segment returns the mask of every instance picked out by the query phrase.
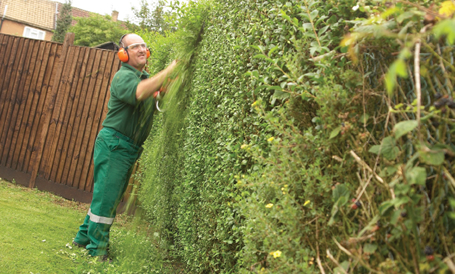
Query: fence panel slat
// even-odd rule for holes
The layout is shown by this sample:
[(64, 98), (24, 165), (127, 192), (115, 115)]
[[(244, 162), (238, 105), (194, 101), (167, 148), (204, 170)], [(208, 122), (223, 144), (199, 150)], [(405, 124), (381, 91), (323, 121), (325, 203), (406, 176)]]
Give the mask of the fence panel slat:
[[(58, 63), (56, 67), (56, 72), (52, 74), (52, 85), (48, 90), (48, 94), (46, 97), (46, 108), (45, 106), (43, 121), (42, 126), (39, 127), (40, 131), (40, 135), (37, 139), (38, 141), (37, 150), (33, 152), (31, 157), (32, 167), (32, 173), (31, 178), (29, 183), (29, 187), (34, 187), (36, 179), (38, 174), (42, 175), (42, 171), (40, 167), (41, 160), (43, 156), (44, 146), (48, 137), (49, 129), (53, 129), (56, 128), (52, 126), (52, 119), (55, 108), (58, 112), (60, 110), (61, 102), (61, 97), (58, 96), (58, 90), (61, 76), (63, 71), (66, 58), (69, 47), (74, 41), (74, 33), (67, 33), (64, 40), (64, 44), (60, 55), (59, 54)], [(52, 130), (50, 135), (52, 137)]]
[(23, 131), (23, 135), (18, 138), (23, 138), (17, 141), (22, 144), (16, 151), (14, 155), (12, 168), (17, 170), (22, 171), (25, 164), (25, 155), (26, 151), (29, 146), (31, 128), (33, 124), (33, 120), (36, 115), (36, 105), (39, 99), (39, 95), (38, 91), (36, 87), (38, 78), (43, 66), (45, 67), (47, 63), (47, 58), (43, 60), (43, 56), (45, 52), (49, 52), (50, 47), (51, 43), (43, 43), (39, 41), (36, 41), (35, 50), (38, 52), (34, 53), (34, 59), (30, 65), (30, 67), (33, 67), (33, 71), (31, 79), (28, 88), (29, 95), (26, 108), (24, 114), (24, 118), (22, 122), (21, 131)]
[(12, 44), (14, 43), (14, 37), (4, 37), (3, 41), (2, 42), (2, 53), (4, 50), (4, 53), (0, 55), (1, 57), (2, 55), (0, 70), (0, 75), (2, 76), (2, 80), (0, 83), (0, 118), (2, 118), (2, 110), (4, 106), (5, 102), (5, 98), (7, 93), (3, 92), (3, 88), (6, 84), (9, 79), (7, 76), (7, 72), (11, 73), (11, 67), (9, 67), (9, 65), (14, 58), (16, 58), (16, 57), (15, 53), (13, 56), (12, 52), (14, 47)]
[(85, 131), (87, 119), (87, 115), (89, 110), (90, 103), (92, 99), (93, 93), (89, 92), (88, 89), (90, 82), (91, 78), (90, 76), (94, 66), (96, 57), (99, 51), (90, 50), (89, 53), (90, 57), (87, 66), (86, 70), (82, 77), (83, 79), (83, 85), (82, 89), (83, 95), (85, 100), (81, 99), (82, 106), (77, 110), (81, 109), (81, 112), (76, 116), (76, 120), (79, 120), (78, 124), (79, 124), (77, 132), (76, 142), (70, 167), (70, 171), (68, 177), (68, 182), (72, 182), (70, 185), (77, 188), (79, 183), (76, 179), (78, 169), (79, 166), (83, 164), (81, 159), (83, 159), (83, 153), (86, 153), (82, 149), (83, 139)]
[[(107, 115), (108, 109), (107, 105), (110, 98), (110, 85), (116, 72), (118, 71), (121, 65), (121, 63), (119, 59), (114, 56), (113, 61), (112, 69), (110, 71), (108, 77), (106, 74), (107, 80), (107, 84), (105, 102), (103, 107), (102, 110), (100, 121), (97, 131), (98, 132), (100, 131), (102, 127), (102, 123)], [(86, 191), (93, 192), (93, 186), (94, 182), (93, 171), (94, 167), (93, 160), (93, 156), (90, 164), (90, 168), (86, 187), (84, 188)]]
[(86, 62), (84, 65), (85, 58), (87, 57), (85, 48), (81, 47), (79, 48), (80, 52), (77, 62), (77, 66), (74, 75), (73, 84), (70, 90), (69, 98), (70, 102), (65, 118), (66, 129), (64, 142), (61, 145), (61, 152), (62, 156), (60, 161), (56, 163), (57, 173), (55, 181), (63, 184), (67, 184), (67, 178), (68, 170), (65, 170), (65, 165), (72, 156), (72, 151), (68, 148), (74, 143), (75, 139), (74, 132), (74, 121), (75, 116), (79, 103), (80, 94), (81, 86), (81, 72), (85, 70)]
[(16, 60), (19, 43), (20, 39), (18, 38), (11, 38), (9, 45), (10, 45), (9, 50), (10, 57), (7, 62), (6, 65), (2, 66), (2, 72), (1, 70), (2, 75), (5, 75), (2, 82), (1, 94), (3, 95), (1, 99), (0, 112), (0, 162), (1, 160), (1, 154), (4, 148), (5, 150), (5, 145), (2, 141), (2, 134), (4, 131), (4, 127), (6, 123), (9, 108), (12, 96), (12, 92), (9, 88), (14, 66), (17, 64)]
[[(91, 151), (91, 154), (93, 154), (94, 142), (102, 124), (102, 118), (104, 107), (107, 103), (106, 99), (109, 92), (108, 88), (110, 83), (113, 63), (114, 57), (115, 57), (113, 52), (105, 52), (106, 56), (106, 62), (105, 68), (101, 76), (101, 87), (100, 87), (98, 103), (96, 106), (93, 122), (92, 131), (90, 139), (89, 147)], [(85, 161), (88, 163), (88, 169), (87, 178), (82, 182), (85, 182), (84, 190), (90, 191), (93, 184), (93, 167), (94, 169), (93, 161), (93, 157), (91, 157)]]
[(56, 134), (51, 138), (54, 139), (53, 146), (48, 150), (54, 151), (54, 155), (51, 154), (49, 159), (47, 162), (48, 165), (46, 171), (50, 176), (50, 180), (56, 181), (57, 169), (61, 156), (64, 139), (65, 141), (67, 126), (68, 128), (68, 116), (71, 110), (70, 97), (71, 90), (77, 65), (77, 61), (79, 57), (80, 49), (79, 47), (70, 47), (68, 54), (70, 56), (67, 60), (65, 64), (67, 68), (62, 76), (62, 84), (58, 91), (64, 95), (62, 108), (59, 112)]
[(22, 144), (25, 129), (23, 121), (29, 118), (25, 114), (30, 107), (31, 99), (33, 97), (33, 93), (30, 92), (30, 84), (33, 73), (35, 69), (35, 63), (37, 54), (38, 46), (41, 41), (35, 40), (30, 41), (29, 49), (27, 52), (27, 59), (24, 65), (23, 71), (21, 79), (21, 86), (18, 88), (22, 90), (23, 95), (15, 125), (14, 132), (9, 152), (7, 159), (6, 166), (10, 167), (15, 169), (17, 165), (17, 155), (19, 155)]
[(19, 92), (18, 87), (19, 89), (20, 80), (25, 59), (25, 54), (22, 54), (24, 48), (28, 48), (29, 40), (19, 39), (18, 46), (18, 53), (20, 57), (15, 59), (15, 63), (12, 68), (13, 72), (11, 75), (11, 79), (8, 87), (7, 92), (11, 94), (10, 99), (6, 102), (7, 106), (5, 109), (6, 113), (3, 127), (0, 133), (0, 143), (4, 144), (0, 150), (0, 164), (6, 165), (6, 157), (10, 148), (11, 136), (8, 135), (11, 134), (11, 122), (16, 118), (16, 114), (15, 109), (19, 99), (19, 102), (22, 94), (18, 94)]
[(91, 57), (92, 51), (87, 48), (83, 48), (84, 50), (83, 61), (81, 61), (81, 67), (80, 71), (78, 75), (78, 81), (77, 86), (75, 89), (75, 93), (74, 104), (70, 118), (69, 124), (72, 129), (71, 134), (71, 139), (72, 141), (67, 144), (68, 147), (65, 161), (61, 161), (64, 164), (62, 169), (63, 171), (61, 182), (68, 185), (72, 185), (73, 178), (69, 178), (69, 174), (71, 169), (71, 165), (77, 163), (78, 155), (75, 150), (81, 146), (75, 146), (78, 142), (78, 136), (80, 125), (81, 118), (85, 103), (87, 92), (83, 91), (84, 81), (87, 69), (89, 65), (89, 58)]
[(42, 67), (42, 71), (44, 75), (42, 82), (41, 88), (37, 87), (37, 91), (39, 92), (39, 102), (38, 100), (36, 115), (33, 122), (31, 132), (31, 136), (25, 158), (25, 163), (26, 165), (24, 169), (28, 172), (32, 172), (33, 162), (31, 163), (33, 153), (38, 150), (40, 133), (39, 129), (43, 127), (43, 121), (45, 117), (45, 109), (46, 99), (48, 95), (48, 91), (50, 91), (52, 87), (52, 76), (55, 72), (57, 68), (56, 63), (61, 53), (62, 49), (62, 45), (56, 44), (52, 44), (49, 54), (49, 59), (47, 67)]
[(86, 181), (88, 175), (89, 165), (91, 161), (93, 149), (93, 145), (89, 144), (93, 144), (94, 140), (91, 140), (92, 132), (92, 127), (95, 113), (95, 109), (98, 102), (99, 95), (99, 91), (101, 84), (100, 77), (102, 80), (102, 74), (99, 70), (105, 65), (106, 59), (105, 51), (101, 51), (97, 53), (96, 61), (93, 68), (91, 73), (90, 86), (88, 92), (93, 93), (93, 99), (89, 102), (90, 106), (85, 128), (81, 151), (84, 152), (81, 154), (82, 158), (81, 165), (78, 166), (78, 171), (75, 177), (75, 182), (78, 182), (78, 189), (82, 190), (86, 183), (85, 179)]
[(65, 93), (69, 75), (74, 55), (70, 47), (68, 47), (66, 54), (61, 56), (63, 63), (61, 64), (59, 59), (59, 66), (61, 65), (61, 70), (59, 73), (58, 77), (54, 78), (54, 82), (57, 87), (52, 91), (55, 96), (55, 101), (51, 112), (47, 135), (44, 145), (45, 149), (41, 159), (42, 159), (39, 170), (40, 174), (46, 179), (50, 179), (50, 171), (55, 158), (57, 142), (58, 140), (61, 128), (61, 116), (65, 111), (67, 94)]

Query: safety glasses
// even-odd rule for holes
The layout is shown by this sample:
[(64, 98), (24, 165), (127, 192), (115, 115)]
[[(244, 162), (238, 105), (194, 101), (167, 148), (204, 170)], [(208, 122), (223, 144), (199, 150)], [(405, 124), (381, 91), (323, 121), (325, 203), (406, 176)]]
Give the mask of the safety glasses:
[(136, 44), (132, 44), (124, 48), (127, 50), (129, 49), (133, 50), (146, 49), (147, 47), (146, 43), (134, 43)]

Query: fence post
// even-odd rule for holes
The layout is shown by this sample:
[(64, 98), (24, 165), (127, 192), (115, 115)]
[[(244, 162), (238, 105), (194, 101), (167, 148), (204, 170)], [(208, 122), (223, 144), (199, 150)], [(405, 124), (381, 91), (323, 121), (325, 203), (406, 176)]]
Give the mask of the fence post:
[(29, 188), (34, 188), (37, 175), (39, 170), (41, 159), (43, 154), (44, 146), (46, 140), (50, 122), (52, 115), (56, 98), (58, 93), (59, 85), (64, 66), (66, 60), (66, 56), (70, 46), (73, 45), (74, 40), (75, 36), (74, 33), (67, 33), (64, 40), (62, 51), (58, 60), (57, 69), (52, 82), (53, 84), (51, 93), (46, 96), (46, 99), (44, 113), (44, 118), (41, 130), (37, 131), (41, 133), (37, 148), (32, 153), (31, 158), (32, 172), (29, 184)]

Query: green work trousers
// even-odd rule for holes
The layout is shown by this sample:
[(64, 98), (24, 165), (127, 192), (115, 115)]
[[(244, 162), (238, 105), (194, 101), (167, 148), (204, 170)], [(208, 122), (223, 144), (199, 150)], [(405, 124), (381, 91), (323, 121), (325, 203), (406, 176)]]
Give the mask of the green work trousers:
[(74, 240), (77, 244), (85, 245), (90, 255), (95, 256), (107, 255), (107, 249), (109, 241), (109, 232), (116, 214), (116, 209), (127, 187), (134, 163), (139, 158), (141, 148), (133, 144), (131, 139), (110, 128), (103, 128), (99, 133), (96, 140), (94, 150), (94, 187), (93, 196), (89, 211)]

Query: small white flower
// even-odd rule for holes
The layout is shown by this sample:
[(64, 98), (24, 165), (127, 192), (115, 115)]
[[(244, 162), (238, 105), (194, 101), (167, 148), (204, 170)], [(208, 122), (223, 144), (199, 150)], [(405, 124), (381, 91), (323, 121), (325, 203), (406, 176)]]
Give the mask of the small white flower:
[(45, 238), (43, 241), (42, 239), (42, 242), (46, 242)]
[(351, 9), (354, 11), (355, 11), (359, 9), (359, 5), (358, 4)]

